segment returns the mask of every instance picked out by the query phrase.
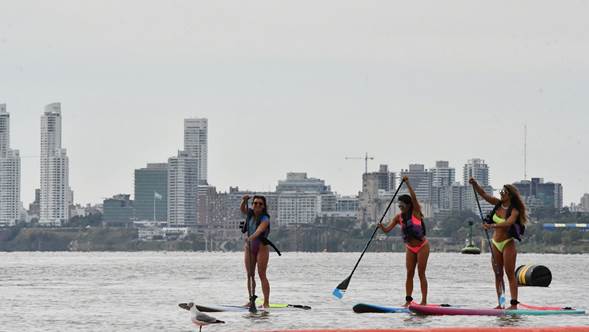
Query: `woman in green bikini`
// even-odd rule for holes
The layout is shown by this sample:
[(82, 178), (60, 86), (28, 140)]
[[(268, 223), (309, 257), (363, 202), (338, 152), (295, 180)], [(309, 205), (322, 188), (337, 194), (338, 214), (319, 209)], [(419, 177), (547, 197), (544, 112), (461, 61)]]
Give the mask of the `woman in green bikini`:
[(478, 194), (487, 202), (495, 206), (492, 212), (492, 223), (483, 223), (484, 229), (493, 229), (494, 233), (491, 241), (492, 243), (493, 255), (501, 273), (496, 280), (496, 288), (499, 294), (501, 288), (500, 285), (504, 271), (508, 279), (511, 298), (509, 309), (517, 309), (518, 300), (518, 290), (517, 281), (515, 275), (515, 269), (517, 252), (514, 238), (521, 240), (519, 237), (522, 232), (523, 227), (527, 222), (526, 208), (520, 195), (516, 187), (509, 184), (504, 185), (500, 193), (500, 199), (487, 194), (474, 178), (470, 178), (469, 182), (475, 189)]

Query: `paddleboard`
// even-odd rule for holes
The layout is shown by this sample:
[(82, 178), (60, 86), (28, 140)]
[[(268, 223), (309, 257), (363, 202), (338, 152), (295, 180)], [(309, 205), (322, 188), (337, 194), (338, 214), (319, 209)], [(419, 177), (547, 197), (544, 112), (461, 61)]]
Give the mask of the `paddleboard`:
[[(353, 306), (353, 311), (356, 313), (410, 313), (410, 310), (406, 307), (402, 307), (384, 306), (372, 304), (360, 303)], [(428, 304), (428, 306), (451, 306), (448, 304)]]
[(471, 315), (494, 316), (519, 315), (534, 315), (538, 316), (543, 315), (555, 315), (578, 314), (585, 314), (585, 310), (579, 310), (572, 308), (564, 308), (556, 310), (552, 309), (516, 309), (512, 310), (504, 309), (470, 308), (460, 307), (448, 307), (424, 306), (416, 304), (409, 305), (409, 310), (416, 313), (426, 315)]
[[(236, 305), (201, 305), (195, 304), (195, 307), (201, 312), (248, 312), (250, 308)], [(281, 310), (285, 309), (300, 310), (310, 310), (311, 306), (292, 304), (270, 304), (270, 310)], [(258, 305), (258, 310), (264, 311), (269, 309)]]

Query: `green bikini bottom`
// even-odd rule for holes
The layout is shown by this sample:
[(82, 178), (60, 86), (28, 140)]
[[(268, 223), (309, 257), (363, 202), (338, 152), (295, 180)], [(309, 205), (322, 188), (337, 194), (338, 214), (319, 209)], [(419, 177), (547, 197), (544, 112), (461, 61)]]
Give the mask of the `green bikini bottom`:
[(509, 238), (507, 239), (499, 242), (494, 240), (495, 239), (491, 239), (491, 241), (498, 250), (498, 251), (502, 253), (504, 249), (504, 247), (514, 238)]

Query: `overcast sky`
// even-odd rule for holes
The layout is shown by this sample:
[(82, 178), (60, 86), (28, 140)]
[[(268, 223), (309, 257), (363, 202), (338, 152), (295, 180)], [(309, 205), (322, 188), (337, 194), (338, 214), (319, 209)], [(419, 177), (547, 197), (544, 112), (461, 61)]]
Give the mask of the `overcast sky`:
[(77, 203), (96, 203), (117, 193), (133, 193), (133, 171), (149, 162), (164, 162), (182, 148), (183, 118), (204, 117), (209, 119), (209, 183), (224, 191), (231, 186), (260, 191), (271, 190), (291, 170), (323, 179), (339, 194), (355, 194), (360, 188), (364, 161), (343, 159), (368, 153), (376, 159), (369, 162), (369, 170), (376, 170), (379, 164), (387, 164), (394, 172), (418, 162), (432, 168), (436, 160), (448, 160), (457, 170), (457, 179), (462, 179), (462, 167), (469, 158), (484, 158), (490, 166), (493, 187), (523, 179), (523, 126), (528, 126), (528, 176), (563, 183), (565, 204), (579, 201), (582, 194), (589, 191), (589, 37), (588, 1), (320, 1), (104, 1), (0, 1), (0, 103), (6, 103), (11, 116), (11, 146), (22, 153), (22, 200), (26, 205), (34, 199), (34, 189), (39, 187), (40, 117), (46, 104), (61, 101), (63, 116), (63, 144), (70, 158), (70, 182)]

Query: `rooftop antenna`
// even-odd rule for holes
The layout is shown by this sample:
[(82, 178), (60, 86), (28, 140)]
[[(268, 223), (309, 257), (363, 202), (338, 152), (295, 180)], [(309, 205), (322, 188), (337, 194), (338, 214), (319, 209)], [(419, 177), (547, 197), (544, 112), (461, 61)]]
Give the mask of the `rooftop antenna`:
[(366, 152), (364, 157), (345, 157), (346, 160), (355, 159), (364, 159), (365, 163), (365, 170), (364, 174), (367, 174), (367, 164), (369, 159), (372, 160), (374, 160), (374, 157), (369, 157), (367, 152)]

